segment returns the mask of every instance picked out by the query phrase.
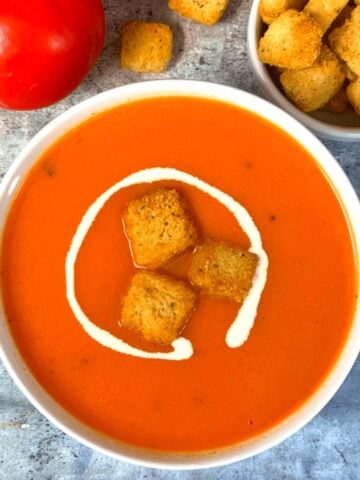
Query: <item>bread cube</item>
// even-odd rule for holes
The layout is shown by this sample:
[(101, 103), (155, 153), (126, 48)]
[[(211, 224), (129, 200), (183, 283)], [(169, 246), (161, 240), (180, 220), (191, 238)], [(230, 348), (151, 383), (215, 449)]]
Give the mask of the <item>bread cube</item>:
[(326, 103), (325, 108), (325, 109), (334, 113), (336, 113), (340, 114), (345, 112), (349, 105), (349, 100), (346, 91), (345, 83), (340, 90)]
[(124, 25), (122, 29), (122, 37), (121, 56), (120, 60), (121, 68), (139, 73), (157, 73), (165, 71), (171, 58), (172, 52), (173, 35), (169, 26), (161, 23), (138, 21), (132, 21)]
[(259, 57), (262, 62), (271, 65), (282, 68), (291, 69), (298, 69), (305, 68), (315, 63), (320, 54), (322, 39), (322, 33), (321, 28), (315, 20), (308, 14), (291, 9), (286, 11), (273, 21), (261, 39), (259, 45)]
[(197, 238), (197, 232), (192, 219), (187, 209), (185, 201), (175, 189), (160, 188), (151, 191), (140, 198), (130, 201), (126, 208), (124, 216), (124, 223), (135, 263), (142, 267), (157, 268), (161, 266), (174, 256), (195, 245)]
[(261, 0), (259, 7), (259, 12), (263, 22), (269, 24), (271, 23), (278, 17), (287, 10), (292, 9), (301, 10), (306, 2), (306, 0)]
[(352, 12), (350, 19), (346, 20), (343, 26), (334, 29), (329, 36), (329, 42), (332, 49), (347, 65), (352, 72), (359, 76), (360, 76), (360, 6), (357, 6)]
[(317, 62), (312, 66), (299, 70), (286, 70), (280, 76), (280, 82), (288, 98), (300, 109), (305, 112), (313, 111), (323, 107), (340, 89), (343, 84), (346, 77), (345, 72), (340, 62), (336, 56), (329, 48), (324, 45), (321, 50), (321, 54)]
[(131, 281), (130, 287), (123, 301), (121, 324), (122, 326), (136, 331), (146, 340), (152, 342), (162, 344), (169, 344), (179, 337), (195, 306), (196, 296), (195, 292), (185, 283), (160, 274), (146, 271), (141, 271), (135, 274)]
[(330, 26), (349, 2), (349, 0), (309, 0), (304, 9), (304, 11), (310, 15), (318, 22), (321, 27), (324, 33)]
[(250, 290), (258, 261), (258, 257), (254, 254), (235, 246), (230, 245), (224, 242), (211, 240), (207, 240), (198, 246), (193, 255), (189, 271), (189, 278), (192, 284), (200, 288), (201, 293), (216, 298), (230, 300), (237, 302), (242, 302)]
[(169, 0), (168, 6), (181, 15), (203, 24), (208, 25), (212, 25), (218, 22), (227, 7), (229, 0)]
[(360, 115), (360, 78), (355, 81), (350, 83), (348, 87), (347, 88), (347, 94), (348, 98), (354, 109), (357, 114)]

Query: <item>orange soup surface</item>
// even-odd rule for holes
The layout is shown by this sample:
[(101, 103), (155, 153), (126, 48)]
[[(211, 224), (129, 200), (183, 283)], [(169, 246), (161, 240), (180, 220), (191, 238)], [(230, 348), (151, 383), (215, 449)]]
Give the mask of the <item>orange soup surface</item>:
[[(10, 327), (20, 352), (39, 383), (71, 414), (95, 429), (124, 442), (143, 447), (171, 451), (200, 451), (224, 447), (249, 439), (274, 426), (300, 407), (319, 386), (337, 359), (350, 328), (355, 303), (356, 269), (351, 238), (342, 208), (330, 185), (309, 154), (283, 132), (255, 115), (228, 105), (208, 100), (185, 98), (159, 98), (134, 102), (103, 113), (82, 124), (57, 141), (39, 160), (29, 173), (11, 207), (5, 230), (2, 249), (3, 295)], [(259, 230), (269, 259), (268, 277), (254, 326), (248, 339), (240, 348), (228, 348), (224, 339), (239, 307), (236, 303), (201, 297), (182, 335), (192, 341), (194, 353), (190, 359), (182, 361), (143, 359), (118, 353), (97, 343), (86, 333), (73, 314), (66, 299), (65, 260), (73, 236), (86, 210), (109, 187), (131, 173), (148, 167), (174, 167), (198, 177), (233, 197), (248, 210)], [(93, 323), (136, 346), (153, 351), (157, 349), (119, 326), (121, 303), (135, 269), (122, 224), (123, 211), (127, 203), (155, 186), (143, 184), (121, 190), (104, 205), (86, 237), (77, 259), (75, 272), (76, 292), (81, 307)], [(249, 248), (249, 241), (229, 211), (216, 200), (186, 184), (168, 181), (160, 184), (177, 188), (187, 198), (203, 237), (217, 238)], [(181, 278), (186, 274), (186, 258), (181, 258), (167, 266), (166, 271)]]

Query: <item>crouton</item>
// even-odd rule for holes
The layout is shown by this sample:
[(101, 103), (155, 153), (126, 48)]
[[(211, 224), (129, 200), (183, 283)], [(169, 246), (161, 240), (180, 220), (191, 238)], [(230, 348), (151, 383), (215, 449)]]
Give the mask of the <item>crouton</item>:
[(347, 88), (347, 95), (349, 100), (355, 111), (359, 116), (360, 114), (360, 79), (358, 79), (354, 82), (351, 82)]
[(135, 274), (132, 279), (130, 286), (123, 302), (121, 321), (121, 326), (137, 331), (145, 340), (156, 343), (165, 344), (171, 344), (181, 333), (194, 308), (196, 297), (195, 292), (185, 283), (157, 273), (143, 271)]
[(259, 45), (259, 56), (261, 61), (268, 64), (282, 68), (291, 69), (298, 69), (305, 68), (311, 65), (316, 61), (320, 54), (322, 32), (320, 27), (314, 19), (309, 15), (292, 9), (285, 12), (273, 21), (261, 39)]
[(168, 4), (170, 8), (185, 17), (206, 25), (212, 25), (218, 22), (227, 7), (229, 0), (169, 0)]
[(189, 278), (192, 284), (200, 288), (201, 293), (215, 298), (231, 300), (238, 302), (242, 302), (246, 296), (251, 287), (258, 260), (256, 255), (237, 247), (220, 241), (208, 240), (199, 245), (193, 255), (189, 271)]
[(169, 26), (161, 23), (146, 22), (140, 21), (133, 21), (124, 25), (122, 29), (122, 41), (120, 62), (121, 68), (139, 73), (149, 72), (152, 73), (157, 73), (165, 71), (172, 55), (172, 45), (173, 39), (172, 32)]
[(350, 18), (340, 27), (333, 30), (329, 36), (329, 42), (332, 49), (342, 60), (346, 62), (351, 71), (360, 77), (360, 5), (353, 10)]
[(287, 10), (292, 9), (301, 10), (306, 2), (306, 0), (260, 0), (259, 11), (262, 21), (267, 24), (271, 24), (274, 20)]
[(322, 48), (320, 56), (317, 62), (312, 66), (299, 70), (286, 70), (280, 76), (280, 81), (286, 95), (298, 108), (305, 112), (313, 111), (323, 107), (340, 89), (344, 82), (345, 78), (345, 73), (340, 62), (336, 56), (325, 44)]
[(321, 27), (323, 33), (327, 32), (326, 31), (338, 16), (342, 10), (349, 2), (349, 0), (309, 0), (309, 1), (304, 8), (304, 12), (305, 12), (312, 16), (318, 23)]
[(345, 85), (343, 85), (339, 91), (326, 103), (325, 108), (325, 109), (334, 113), (336, 113), (340, 114), (345, 112), (349, 105), (349, 101), (347, 96), (346, 89)]
[(185, 201), (175, 189), (158, 188), (148, 193), (144, 196), (129, 202), (126, 208), (124, 216), (124, 224), (135, 262), (138, 266), (156, 268), (161, 266), (174, 256), (195, 245), (197, 238), (197, 233), (193, 222), (187, 210)]

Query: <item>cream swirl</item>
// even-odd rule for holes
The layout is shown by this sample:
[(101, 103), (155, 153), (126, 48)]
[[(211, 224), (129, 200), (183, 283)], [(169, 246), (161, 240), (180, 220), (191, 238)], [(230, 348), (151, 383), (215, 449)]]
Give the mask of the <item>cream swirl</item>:
[(247, 210), (233, 198), (215, 187), (188, 173), (172, 168), (155, 167), (135, 172), (115, 184), (99, 196), (88, 209), (82, 218), (73, 238), (66, 258), (65, 273), (67, 299), (75, 317), (89, 336), (100, 344), (117, 352), (142, 358), (168, 360), (186, 360), (192, 356), (193, 350), (191, 342), (182, 336), (172, 343), (173, 351), (169, 352), (148, 352), (134, 347), (94, 324), (83, 311), (77, 299), (75, 289), (75, 265), (79, 251), (88, 232), (100, 211), (111, 197), (122, 189), (139, 184), (169, 180), (178, 181), (192, 186), (202, 191), (220, 202), (233, 214), (239, 225), (248, 236), (250, 243), (249, 251), (258, 256), (258, 263), (251, 288), (247, 296), (238, 311), (236, 317), (227, 331), (226, 344), (231, 348), (239, 347), (246, 341), (254, 324), (260, 299), (267, 280), (268, 258), (263, 246), (260, 233)]

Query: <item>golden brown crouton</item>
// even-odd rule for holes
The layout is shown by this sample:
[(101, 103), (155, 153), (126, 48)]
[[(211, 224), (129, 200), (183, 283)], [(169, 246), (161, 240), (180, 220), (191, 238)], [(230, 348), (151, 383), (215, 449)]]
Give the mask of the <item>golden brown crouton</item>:
[(218, 22), (227, 7), (229, 0), (169, 0), (168, 6), (183, 16), (206, 25), (212, 25)]
[(350, 18), (345, 22), (343, 26), (335, 29), (330, 33), (329, 38), (330, 45), (332, 49), (342, 60), (346, 62), (351, 71), (360, 77), (360, 5), (353, 10)]
[(349, 2), (349, 0), (309, 0), (304, 9), (304, 11), (310, 15), (318, 22), (322, 29), (323, 33), (328, 29), (333, 22), (338, 16), (342, 10)]
[(340, 62), (334, 53), (328, 47), (323, 46), (318, 61), (313, 65), (304, 69), (298, 70), (287, 70), (282, 73), (280, 77), (280, 81), (287, 97), (300, 109), (305, 112), (309, 112), (323, 107), (339, 90), (343, 84), (345, 79), (345, 73)]
[(339, 91), (326, 103), (325, 108), (325, 109), (334, 113), (344, 113), (349, 105), (349, 101), (347, 96), (346, 89), (345, 85), (343, 85)]
[(157, 343), (165, 344), (169, 344), (175, 340), (181, 333), (194, 308), (196, 297), (195, 292), (188, 286), (184, 282), (178, 281), (166, 276), (151, 272), (141, 271), (143, 272), (136, 273), (132, 279), (128, 292), (123, 301), (121, 324), (122, 326), (136, 331), (142, 335), (145, 340)]
[(232, 300), (238, 302), (242, 302), (246, 296), (251, 287), (258, 260), (257, 256), (238, 247), (230, 245), (221, 241), (207, 240), (203, 244), (199, 245), (193, 255), (189, 272), (189, 278), (192, 283), (201, 289), (201, 293), (217, 298)]
[(292, 9), (301, 10), (306, 2), (306, 0), (261, 0), (259, 7), (259, 12), (263, 22), (269, 24), (271, 23), (278, 17), (287, 10)]
[(197, 239), (197, 232), (188, 211), (184, 200), (175, 189), (160, 188), (151, 191), (143, 197), (130, 201), (126, 208), (124, 216), (124, 224), (130, 243), (135, 262), (138, 266), (154, 268), (161, 266), (174, 256), (182, 252), (189, 247), (194, 246)]
[(285, 12), (273, 21), (261, 39), (259, 45), (259, 57), (262, 62), (278, 67), (290, 69), (298, 69), (305, 68), (313, 64), (319, 56), (321, 47), (321, 40), (322, 32), (320, 27), (314, 19), (309, 15), (292, 9)]
[(354, 109), (357, 114), (360, 115), (360, 79), (358, 79), (354, 82), (351, 82), (347, 88), (347, 94), (348, 98)]
[(124, 25), (122, 31), (122, 40), (120, 64), (123, 69), (131, 70), (135, 72), (142, 73), (147, 72), (156, 73), (165, 71), (172, 55), (172, 33), (170, 27), (164, 24), (158, 23), (138, 21), (133, 21)]

